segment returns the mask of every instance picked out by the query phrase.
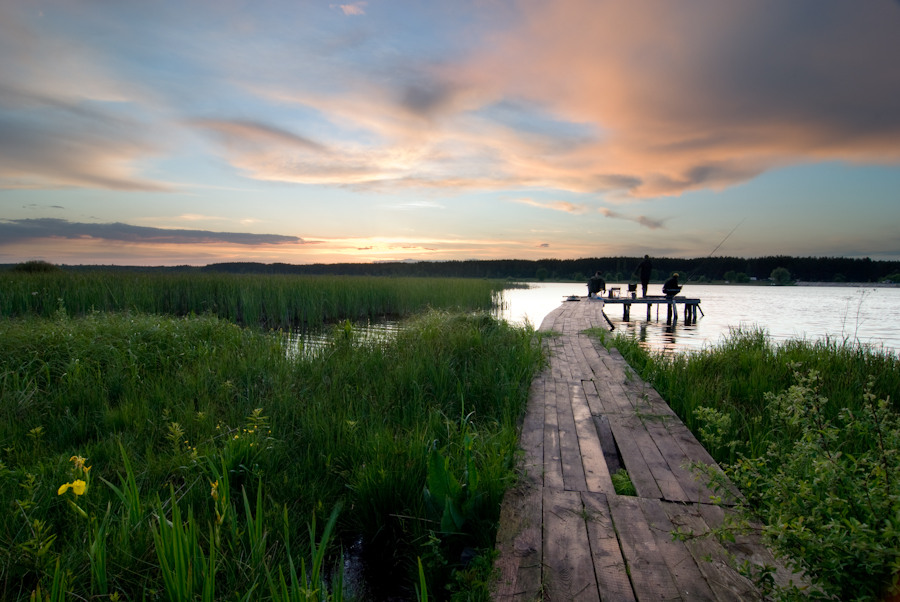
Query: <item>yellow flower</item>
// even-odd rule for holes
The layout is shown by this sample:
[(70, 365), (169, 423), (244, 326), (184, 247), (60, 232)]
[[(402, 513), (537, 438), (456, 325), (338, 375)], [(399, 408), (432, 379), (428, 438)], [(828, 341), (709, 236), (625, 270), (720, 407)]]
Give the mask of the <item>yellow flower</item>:
[(85, 480), (77, 479), (70, 483), (66, 483), (61, 486), (58, 490), (58, 496), (63, 494), (70, 489), (74, 492), (77, 497), (84, 494), (87, 486)]
[(211, 482), (211, 496), (214, 500), (218, 501), (219, 498), (218, 489), (219, 484), (217, 479), (215, 482)]
[(73, 455), (69, 460), (74, 463), (75, 468), (78, 470), (83, 470), (86, 459), (83, 457), (77, 455)]

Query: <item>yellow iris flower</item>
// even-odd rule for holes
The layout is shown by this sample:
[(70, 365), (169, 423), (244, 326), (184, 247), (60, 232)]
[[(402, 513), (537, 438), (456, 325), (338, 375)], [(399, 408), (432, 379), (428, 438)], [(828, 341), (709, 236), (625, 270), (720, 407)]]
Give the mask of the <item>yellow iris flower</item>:
[(84, 494), (86, 490), (86, 482), (80, 479), (76, 479), (76, 480), (70, 483), (66, 483), (61, 486), (58, 490), (58, 496), (63, 494), (70, 489), (74, 492), (77, 497)]

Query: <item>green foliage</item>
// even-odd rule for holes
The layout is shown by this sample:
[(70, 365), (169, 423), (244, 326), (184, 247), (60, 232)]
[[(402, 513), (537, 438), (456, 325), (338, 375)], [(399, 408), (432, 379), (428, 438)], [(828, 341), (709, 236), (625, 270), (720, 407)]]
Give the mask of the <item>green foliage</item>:
[(210, 314), (243, 325), (285, 329), (318, 326), (343, 320), (367, 320), (410, 315), (428, 308), (467, 311), (491, 308), (496, 293), (506, 286), (504, 282), (476, 279), (448, 278), (411, 278), (217, 274), (195, 274), (113, 271), (68, 272), (55, 271), (0, 272), (0, 317), (11, 317), (32, 315), (49, 317), (62, 305), (75, 317), (98, 311), (132, 311), (180, 316), (195, 314)]
[[(337, 599), (340, 594), (326, 571), (338, 553), (333, 543), (308, 549), (321, 561), (293, 557), (291, 542), (312, 543), (313, 535), (290, 525), (287, 516), (320, 517), (336, 504), (352, 510), (331, 521), (335, 540), (362, 537), (371, 549), (392, 549), (408, 572), (391, 578), (414, 585), (416, 556), (447, 560), (428, 580), (434, 591), (443, 592), (455, 569), (464, 569), (460, 550), (490, 543), (505, 486), (511, 481), (517, 419), (523, 410), (532, 376), (542, 357), (531, 331), (512, 327), (482, 314), (434, 312), (411, 319), (392, 340), (365, 341), (353, 327), (336, 329), (331, 342), (318, 357), (290, 357), (283, 333), (264, 333), (209, 316), (169, 317), (128, 312), (0, 320), (0, 535), (0, 588), (11, 600), (50, 590), (57, 560), (72, 597), (151, 598)], [(437, 529), (423, 497), (432, 449), (439, 450), (448, 471), (463, 489), (450, 495), (465, 520), (449, 534)], [(331, 589), (308, 585), (312, 573), (330, 579)]]
[(782, 267), (778, 267), (773, 269), (770, 275), (770, 279), (777, 284), (782, 285), (789, 284), (791, 281), (791, 274), (786, 268)]
[[(829, 418), (824, 411), (828, 401), (820, 394), (818, 372), (796, 373), (796, 383), (783, 393), (766, 395), (777, 425), (793, 435), (789, 438), (774, 441), (765, 455), (755, 458), (742, 458), (728, 469), (732, 478), (740, 484), (753, 510), (764, 519), (764, 533), (777, 550), (795, 561), (828, 594), (842, 600), (878, 600), (891, 588), (895, 587), (900, 563), (900, 418), (885, 399), (877, 399), (868, 385), (857, 408), (842, 408), (836, 419)], [(872, 443), (861, 450), (854, 443), (863, 440)]]
[(15, 265), (12, 269), (13, 272), (34, 274), (39, 273), (51, 273), (61, 271), (61, 269), (57, 266), (48, 262), (40, 260), (32, 260)]
[(636, 496), (637, 494), (636, 489), (627, 472), (624, 468), (621, 468), (611, 475), (611, 478), (615, 491), (619, 495)]
[[(612, 341), (641, 376), (652, 383), (709, 450), (744, 494), (747, 515), (758, 518), (773, 546), (812, 578), (819, 594), (845, 600), (878, 600), (895, 586), (900, 567), (900, 414), (894, 396), (900, 388), (900, 360), (893, 354), (843, 342), (794, 340), (775, 346), (762, 330), (736, 330), (723, 343), (707, 349), (670, 356), (647, 353), (635, 340), (618, 337)], [(770, 583), (773, 595), (792, 600), (795, 590), (779, 591)], [(754, 578), (766, 580), (764, 572)]]

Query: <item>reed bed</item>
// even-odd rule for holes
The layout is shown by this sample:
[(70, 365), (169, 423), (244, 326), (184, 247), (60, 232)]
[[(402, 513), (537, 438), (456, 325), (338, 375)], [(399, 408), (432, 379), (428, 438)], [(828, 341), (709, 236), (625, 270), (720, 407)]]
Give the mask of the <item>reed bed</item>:
[[(85, 312), (97, 299), (49, 280), (47, 298), (61, 294), (67, 304), (47, 317), (6, 318), (0, 326), (0, 598), (190, 600), (340, 600), (361, 588), (340, 582), (341, 571), (329, 572), (343, 549), (362, 548), (363, 565), (413, 598), (413, 583), (421, 583), (434, 598), (486, 599), (483, 580), (467, 561), (474, 550), (490, 551), (502, 493), (511, 481), (517, 422), (542, 355), (531, 330), (513, 328), (484, 314), (430, 311), (409, 319), (394, 339), (371, 344), (361, 340), (349, 321), (335, 327), (329, 349), (313, 358), (289, 358), (283, 338), (209, 315), (180, 317), (133, 312)], [(128, 307), (128, 285), (115, 288), (106, 277), (95, 279)], [(202, 283), (207, 288), (227, 280), (217, 277)], [(286, 283), (279, 296), (298, 289)]]
[(243, 325), (285, 329), (315, 327), (346, 319), (354, 321), (411, 315), (424, 307), (462, 311), (491, 308), (496, 293), (509, 285), (503, 281), (459, 278), (410, 278), (292, 275), (194, 274), (104, 271), (69, 272), (58, 270), (42, 273), (0, 272), (0, 318), (30, 315), (49, 317), (62, 305), (70, 315), (83, 315), (92, 311), (127, 311), (171, 315), (210, 314)]
[[(746, 517), (760, 519), (765, 534), (775, 549), (813, 578), (817, 590), (772, 592), (775, 597), (854, 600), (878, 600), (897, 592), (900, 569), (900, 408), (900, 359), (891, 353), (841, 340), (793, 340), (776, 346), (763, 330), (733, 330), (723, 343), (706, 349), (670, 355), (649, 353), (633, 338), (606, 339), (608, 345), (616, 346), (642, 377), (649, 380), (718, 461), (746, 497), (743, 507)], [(754, 576), (760, 583), (771, 585), (764, 574)]]

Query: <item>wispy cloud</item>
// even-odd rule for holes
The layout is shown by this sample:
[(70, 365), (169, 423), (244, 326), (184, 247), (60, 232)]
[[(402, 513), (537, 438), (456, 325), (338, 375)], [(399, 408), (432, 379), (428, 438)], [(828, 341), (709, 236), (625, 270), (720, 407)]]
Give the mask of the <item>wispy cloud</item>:
[(349, 4), (341, 4), (337, 5), (335, 4), (329, 5), (333, 8), (338, 8), (342, 11), (344, 15), (351, 16), (360, 16), (365, 14), (365, 8), (369, 3), (365, 1), (360, 1)]
[(304, 240), (298, 237), (280, 235), (207, 231), (203, 230), (168, 229), (138, 226), (121, 223), (91, 223), (73, 222), (61, 219), (43, 218), (36, 219), (0, 220), (0, 245), (18, 243), (40, 239), (65, 239), (80, 240), (87, 239), (155, 245), (202, 245), (223, 243), (249, 246), (264, 245), (306, 244)]
[(590, 212), (590, 208), (585, 205), (564, 201), (555, 201), (543, 202), (528, 198), (520, 198), (513, 201), (517, 203), (540, 208), (580, 215)]
[(597, 210), (607, 218), (625, 220), (635, 222), (644, 227), (651, 229), (657, 229), (664, 228), (665, 224), (664, 220), (653, 219), (643, 215), (635, 216), (629, 216), (607, 208), (602, 208)]

